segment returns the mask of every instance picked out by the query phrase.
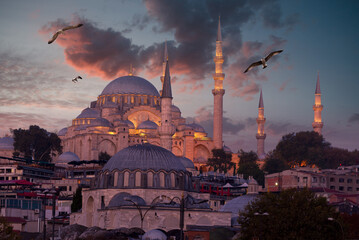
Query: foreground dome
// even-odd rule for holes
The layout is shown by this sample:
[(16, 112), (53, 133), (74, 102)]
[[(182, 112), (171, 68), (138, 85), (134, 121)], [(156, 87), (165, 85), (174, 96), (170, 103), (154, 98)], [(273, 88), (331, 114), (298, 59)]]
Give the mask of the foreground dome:
[(101, 94), (102, 95), (123, 94), (137, 94), (155, 96), (159, 97), (160, 96), (157, 90), (152, 83), (151, 83), (145, 79), (137, 76), (123, 76), (112, 81), (105, 87)]
[(116, 169), (120, 171), (125, 169), (134, 170), (138, 169), (146, 171), (147, 170), (152, 170), (156, 171), (163, 170), (168, 171), (168, 172), (172, 170), (177, 171), (187, 171), (179, 159), (171, 152), (161, 147), (146, 143), (144, 144), (139, 144), (128, 147), (120, 151), (113, 156), (106, 164), (101, 171), (105, 171), (107, 170), (111, 171)]

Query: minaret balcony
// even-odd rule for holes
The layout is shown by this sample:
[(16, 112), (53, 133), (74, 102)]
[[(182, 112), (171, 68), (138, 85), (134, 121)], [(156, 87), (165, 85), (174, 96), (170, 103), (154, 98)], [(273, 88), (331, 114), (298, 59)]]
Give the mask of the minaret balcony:
[(324, 124), (322, 123), (324, 122), (313, 122), (312, 125), (313, 128), (322, 128)]
[(261, 134), (257, 133), (256, 135), (256, 139), (265, 139), (266, 138), (266, 134), (265, 133)]
[(212, 75), (214, 80), (216, 81), (217, 80), (222, 80), (223, 81), (225, 77), (225, 74), (223, 73), (215, 73)]
[(323, 105), (313, 105), (313, 111), (322, 111), (323, 107)]

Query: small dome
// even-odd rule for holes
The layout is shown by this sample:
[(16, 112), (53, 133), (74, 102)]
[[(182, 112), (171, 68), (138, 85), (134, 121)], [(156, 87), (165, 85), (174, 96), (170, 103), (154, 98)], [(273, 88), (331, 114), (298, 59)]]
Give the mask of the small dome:
[(239, 211), (243, 211), (247, 205), (257, 198), (258, 195), (254, 194), (246, 194), (233, 199), (227, 202), (226, 203), (226, 204), (221, 207), (219, 211), (222, 212), (232, 212), (232, 217), (238, 217), (238, 213)]
[(81, 113), (81, 114), (76, 117), (77, 119), (80, 118), (96, 118), (100, 117), (100, 113), (97, 109), (91, 108), (88, 108), (84, 109)]
[(134, 204), (133, 202), (140, 206), (145, 206), (146, 204), (143, 198), (142, 198), (138, 196), (134, 196), (128, 193), (124, 192), (121, 192), (117, 194), (110, 200), (108, 207), (112, 207), (129, 206), (133, 206)]
[(167, 238), (166, 233), (165, 235), (162, 231), (157, 229), (152, 229), (154, 230), (150, 230), (145, 233), (142, 237), (143, 240), (166, 240)]
[(126, 121), (119, 119), (115, 119), (113, 122), (115, 126), (124, 126), (128, 127), (128, 123)]
[(184, 166), (186, 168), (191, 168), (195, 169), (194, 163), (189, 159), (185, 157), (179, 157), (179, 158), (181, 162)]
[(173, 105), (172, 104), (171, 110), (172, 108), (172, 112), (181, 112), (179, 108), (177, 106)]
[(60, 136), (65, 136), (68, 130), (68, 128), (64, 127), (66, 128), (61, 129), (58, 133), (57, 135)]
[(162, 170), (169, 171), (173, 170), (178, 171), (187, 171), (183, 165), (173, 153), (161, 147), (146, 143), (144, 144), (139, 144), (131, 146), (121, 150), (111, 157), (103, 168), (103, 171), (107, 170), (111, 171), (115, 169), (122, 170), (128, 169), (133, 170), (139, 169), (145, 171), (150, 169), (156, 171)]
[(205, 130), (201, 125), (194, 123), (190, 124), (187, 124), (187, 126), (192, 127), (195, 132), (205, 132)]
[(129, 129), (135, 129), (135, 127), (133, 123), (129, 120), (124, 120), (124, 122), (128, 125)]
[(80, 161), (79, 157), (74, 153), (69, 151), (68, 152), (62, 153), (58, 158), (56, 162), (56, 165), (59, 165), (66, 164), (72, 161)]
[(14, 139), (11, 137), (2, 137), (4, 138), (0, 138), (0, 149), (3, 150), (12, 150), (15, 148), (13, 147)]
[(194, 129), (186, 124), (180, 124), (182, 125), (178, 125), (177, 128), (178, 131), (191, 130), (192, 130)]
[(137, 128), (140, 129), (157, 129), (158, 127), (158, 126), (155, 122), (148, 120), (145, 121), (140, 124), (139, 124)]
[(155, 96), (159, 97), (160, 96), (157, 90), (152, 83), (143, 78), (135, 76), (123, 76), (112, 81), (105, 87), (101, 94), (102, 95), (123, 94), (137, 94)]
[(103, 118), (96, 118), (95, 120), (91, 120), (90, 125), (91, 126), (99, 126), (108, 127), (112, 127), (112, 125), (107, 119)]

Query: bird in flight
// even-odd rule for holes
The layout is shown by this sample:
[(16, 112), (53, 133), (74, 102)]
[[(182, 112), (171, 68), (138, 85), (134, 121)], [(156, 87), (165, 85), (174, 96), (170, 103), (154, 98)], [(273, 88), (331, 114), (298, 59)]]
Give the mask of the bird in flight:
[(267, 55), (269, 56), (266, 57), (261, 59), (260, 61), (252, 63), (244, 72), (245, 73), (247, 72), (254, 67), (261, 65), (263, 65), (263, 69), (267, 67), (267, 62), (271, 57), (276, 55), (282, 52), (284, 50), (277, 50), (279, 51), (274, 51)]
[(82, 24), (78, 24), (76, 25), (65, 27), (63, 28), (58, 30), (48, 42), (48, 44), (50, 44), (54, 42), (60, 34), (62, 34), (66, 31), (72, 29), (78, 28), (84, 25)]
[(80, 76), (75, 77), (77, 78), (72, 79), (72, 82), (76, 83), (77, 81), (78, 83), (78, 79), (82, 79), (82, 77)]

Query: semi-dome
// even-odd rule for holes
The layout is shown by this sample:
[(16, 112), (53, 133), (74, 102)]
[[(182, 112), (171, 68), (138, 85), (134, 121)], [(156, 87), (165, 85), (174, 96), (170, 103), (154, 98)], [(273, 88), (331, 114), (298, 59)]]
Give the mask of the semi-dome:
[(155, 122), (148, 120), (145, 121), (139, 124), (137, 128), (140, 129), (157, 129), (158, 127), (158, 126)]
[(145, 79), (137, 76), (123, 76), (112, 81), (105, 87), (101, 94), (102, 95), (123, 94), (137, 94), (155, 96), (159, 97), (160, 96), (157, 90), (152, 83), (151, 83)]
[(4, 138), (0, 138), (0, 149), (3, 150), (7, 150), (15, 148), (13, 147), (14, 139), (11, 137), (2, 137)]
[(80, 161), (79, 157), (74, 153), (69, 151), (67, 152), (65, 152), (61, 154), (58, 158), (56, 162), (56, 164), (66, 164), (72, 161)]
[(173, 105), (171, 107), (172, 112), (182, 112), (180, 110), (177, 106)]
[(97, 118), (96, 119), (91, 121), (90, 126), (99, 126), (108, 127), (112, 127), (112, 125), (107, 119), (103, 118), (99, 118), (101, 117)]
[(185, 157), (179, 157), (179, 159), (186, 169), (187, 168), (191, 168), (195, 169), (195, 166), (193, 162), (189, 159)]
[(201, 125), (194, 123), (190, 124), (187, 124), (187, 126), (191, 127), (196, 132), (205, 132), (205, 130)]
[(66, 128), (63, 128), (59, 131), (57, 135), (60, 136), (65, 136), (68, 130), (68, 128), (64, 127)]
[(100, 113), (99, 110), (92, 108), (88, 108), (84, 109), (81, 113), (81, 114), (76, 117), (77, 119), (80, 118), (96, 118), (100, 117)]
[(134, 205), (133, 201), (134, 202), (139, 206), (145, 206), (146, 204), (146, 203), (143, 198), (140, 197), (135, 195), (132, 195), (126, 192), (121, 192), (117, 194), (109, 201), (108, 207), (115, 207), (128, 206), (132, 206)]
[(101, 171), (109, 170), (110, 171), (117, 169), (121, 171), (126, 169), (133, 170), (139, 169), (144, 171), (149, 170), (160, 171), (158, 170), (172, 171), (170, 170), (179, 171), (187, 171), (179, 159), (171, 152), (161, 147), (149, 144), (148, 142), (143, 144), (139, 144), (128, 147), (118, 152), (112, 157), (108, 161)]
[(128, 126), (130, 129), (135, 129), (135, 125), (129, 120), (124, 120), (124, 121)]

